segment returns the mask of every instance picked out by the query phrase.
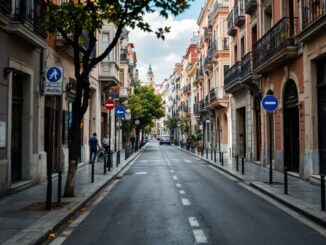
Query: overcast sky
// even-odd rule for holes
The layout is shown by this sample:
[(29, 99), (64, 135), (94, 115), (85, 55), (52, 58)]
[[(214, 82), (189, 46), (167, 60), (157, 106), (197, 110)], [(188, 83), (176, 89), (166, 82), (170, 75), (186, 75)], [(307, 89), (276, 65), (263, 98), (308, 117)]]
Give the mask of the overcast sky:
[(174, 64), (180, 62), (182, 57), (190, 43), (190, 41), (194, 34), (198, 29), (196, 22), (202, 6), (205, 0), (195, 0), (189, 9), (181, 15), (175, 18), (171, 16), (168, 20), (159, 17), (157, 13), (147, 15), (146, 18), (153, 28), (153, 29), (163, 26), (171, 26), (171, 32), (166, 35), (166, 39), (163, 41), (156, 38), (155, 34), (151, 33), (145, 33), (139, 30), (132, 30), (129, 36), (129, 40), (134, 43), (137, 56), (137, 66), (139, 71), (140, 81), (146, 81), (146, 78), (149, 64), (151, 64), (154, 75), (155, 83), (161, 82), (171, 74), (174, 68)]

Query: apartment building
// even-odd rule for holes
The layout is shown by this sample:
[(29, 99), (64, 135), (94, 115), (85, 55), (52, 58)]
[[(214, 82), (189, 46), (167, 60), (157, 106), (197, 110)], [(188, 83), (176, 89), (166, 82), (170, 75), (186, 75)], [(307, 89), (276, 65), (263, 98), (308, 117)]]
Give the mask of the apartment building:
[[(0, 65), (0, 140), (0, 196), (23, 185), (28, 185), (45, 180), (46, 174), (46, 153), (44, 150), (44, 129), (44, 115), (40, 109), (44, 104), (44, 96), (42, 96), (42, 89), (43, 83), (42, 74), (44, 67), (45, 50), (46, 46), (45, 34), (40, 32), (36, 28), (37, 24), (42, 21), (43, 14), (42, 10), (43, 8), (42, 1), (27, 2), (2, 0), (0, 2), (0, 50), (1, 54)], [(35, 10), (40, 8), (40, 12)]]

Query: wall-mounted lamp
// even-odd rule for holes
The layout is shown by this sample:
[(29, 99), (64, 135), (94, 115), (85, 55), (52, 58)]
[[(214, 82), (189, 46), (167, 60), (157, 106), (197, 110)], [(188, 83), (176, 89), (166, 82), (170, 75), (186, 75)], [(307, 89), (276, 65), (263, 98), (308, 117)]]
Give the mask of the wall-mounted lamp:
[(11, 72), (15, 71), (15, 69), (10, 67), (5, 67), (4, 70), (4, 77), (5, 79), (9, 76)]

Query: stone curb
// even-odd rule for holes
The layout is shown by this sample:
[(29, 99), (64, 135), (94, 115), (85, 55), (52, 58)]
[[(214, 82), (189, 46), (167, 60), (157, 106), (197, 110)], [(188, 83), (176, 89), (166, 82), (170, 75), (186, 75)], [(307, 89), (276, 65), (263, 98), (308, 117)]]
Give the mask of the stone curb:
[[(70, 206), (69, 205), (61, 210), (53, 210), (41, 218), (36, 221), (28, 227), (24, 229), (8, 240), (4, 242), (4, 245), (9, 245), (38, 244), (42, 244), (48, 237), (50, 233), (51, 233), (59, 227), (77, 212), (82, 207), (108, 185), (122, 172), (129, 166), (131, 162), (135, 159), (143, 152), (146, 147), (146, 144), (145, 146), (128, 159), (126, 161), (124, 165), (111, 176), (106, 176), (109, 178), (95, 187), (95, 190), (90, 190), (85, 193), (80, 193), (83, 194), (79, 197), (77, 197), (75, 203)], [(48, 228), (51, 227), (51, 230)], [(94, 184), (96, 185), (96, 181)]]
[(241, 175), (238, 175), (219, 165), (213, 163), (209, 160), (203, 157), (197, 155), (193, 153), (174, 145), (176, 147), (180, 150), (181, 150), (209, 164), (212, 166), (217, 168), (237, 179), (254, 188), (262, 193), (266, 195), (296, 212), (302, 215), (316, 223), (324, 227), (326, 227), (326, 220), (322, 219), (318, 214), (314, 214), (299, 207), (291, 203), (283, 198), (276, 195), (266, 190), (255, 183), (246, 181), (246, 180), (241, 177)]

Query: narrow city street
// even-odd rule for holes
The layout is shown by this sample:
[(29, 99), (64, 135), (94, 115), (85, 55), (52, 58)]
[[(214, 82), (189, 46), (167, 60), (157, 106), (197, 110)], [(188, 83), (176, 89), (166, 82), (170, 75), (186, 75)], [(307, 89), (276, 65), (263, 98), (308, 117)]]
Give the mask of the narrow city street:
[[(212, 244), (275, 244), (279, 245), (284, 244), (326, 244), (326, 239), (322, 235), (243, 187), (238, 181), (226, 176), (207, 164), (173, 146), (161, 146), (155, 141), (151, 141), (129, 170), (117, 180), (113, 187), (79, 224), (75, 223), (71, 235), (60, 241), (66, 244), (110, 244), (115, 245), (138, 244), (197, 244), (201, 243)], [(67, 231), (72, 227), (66, 227)], [(58, 244), (56, 240), (52, 242)]]

